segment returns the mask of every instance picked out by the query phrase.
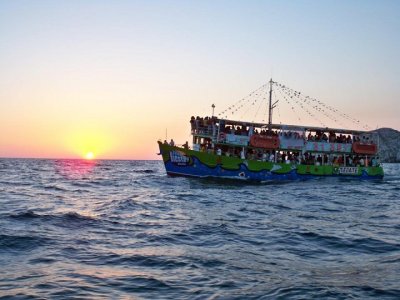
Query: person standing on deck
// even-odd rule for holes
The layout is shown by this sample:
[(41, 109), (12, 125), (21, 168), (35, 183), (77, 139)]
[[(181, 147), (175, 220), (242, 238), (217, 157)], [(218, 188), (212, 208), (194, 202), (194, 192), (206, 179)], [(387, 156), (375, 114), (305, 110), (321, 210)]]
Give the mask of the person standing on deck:
[(240, 157), (241, 159), (245, 159), (246, 158), (245, 155), (244, 148), (242, 148), (242, 150), (240, 152)]

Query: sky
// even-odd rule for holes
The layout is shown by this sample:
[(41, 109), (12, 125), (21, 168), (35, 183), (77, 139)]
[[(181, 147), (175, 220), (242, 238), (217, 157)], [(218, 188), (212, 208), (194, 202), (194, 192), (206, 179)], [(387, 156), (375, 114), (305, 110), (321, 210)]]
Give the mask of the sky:
[[(173, 138), (178, 145), (190, 140), (190, 117), (212, 115), (211, 105), (215, 104), (216, 115), (267, 82), (270, 78), (338, 109), (372, 128), (389, 127), (400, 130), (400, 34), (400, 1), (301, 1), (95, 1), (46, 1), (0, 0), (0, 157), (71, 158), (81, 158), (91, 151), (97, 159), (159, 159), (156, 140)], [(290, 106), (281, 99), (274, 114), (274, 122), (297, 124), (298, 120), (307, 125), (319, 125), (307, 114), (299, 118), (293, 115)]]

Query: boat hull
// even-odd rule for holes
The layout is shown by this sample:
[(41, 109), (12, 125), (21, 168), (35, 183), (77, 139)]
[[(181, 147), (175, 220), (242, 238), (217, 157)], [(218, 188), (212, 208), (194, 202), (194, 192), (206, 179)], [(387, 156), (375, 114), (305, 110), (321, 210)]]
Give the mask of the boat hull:
[(317, 177), (344, 177), (370, 179), (382, 179), (384, 174), (382, 167), (355, 167), (333, 166), (328, 165), (320, 166), (266, 162), (254, 160), (245, 160), (235, 157), (230, 157), (222, 156), (170, 146), (159, 142), (160, 154), (162, 155), (167, 174), (178, 176), (184, 176), (206, 178), (208, 177), (256, 181), (260, 182), (274, 180), (295, 180), (312, 178)]

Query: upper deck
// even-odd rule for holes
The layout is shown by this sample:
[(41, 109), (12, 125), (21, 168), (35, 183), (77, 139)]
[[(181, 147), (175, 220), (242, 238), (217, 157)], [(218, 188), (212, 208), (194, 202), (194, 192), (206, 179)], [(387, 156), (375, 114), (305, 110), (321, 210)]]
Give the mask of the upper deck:
[(307, 152), (328, 153), (333, 153), (373, 155), (377, 154), (378, 136), (372, 132), (337, 128), (292, 125), (257, 123), (225, 119), (214, 117), (197, 118), (192, 117), (190, 122), (191, 124), (191, 132), (193, 136), (193, 144), (211, 143), (215, 145), (223, 145), (235, 147), (242, 147), (266, 150), (275, 150), (279, 151), (284, 150)]

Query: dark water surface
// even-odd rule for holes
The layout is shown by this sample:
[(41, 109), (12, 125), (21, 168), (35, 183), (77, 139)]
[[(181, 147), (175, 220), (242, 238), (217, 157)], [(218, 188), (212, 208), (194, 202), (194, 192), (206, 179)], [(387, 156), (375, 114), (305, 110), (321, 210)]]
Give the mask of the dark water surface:
[(68, 160), (24, 160), (0, 159), (0, 298), (79, 299), (281, 299), (400, 299), (400, 164), (385, 165), (386, 177), (380, 181), (364, 181), (329, 178), (291, 182), (275, 182), (259, 185), (247, 185), (232, 181), (222, 182), (217, 181), (167, 177), (161, 161), (102, 161), (92, 162)]

